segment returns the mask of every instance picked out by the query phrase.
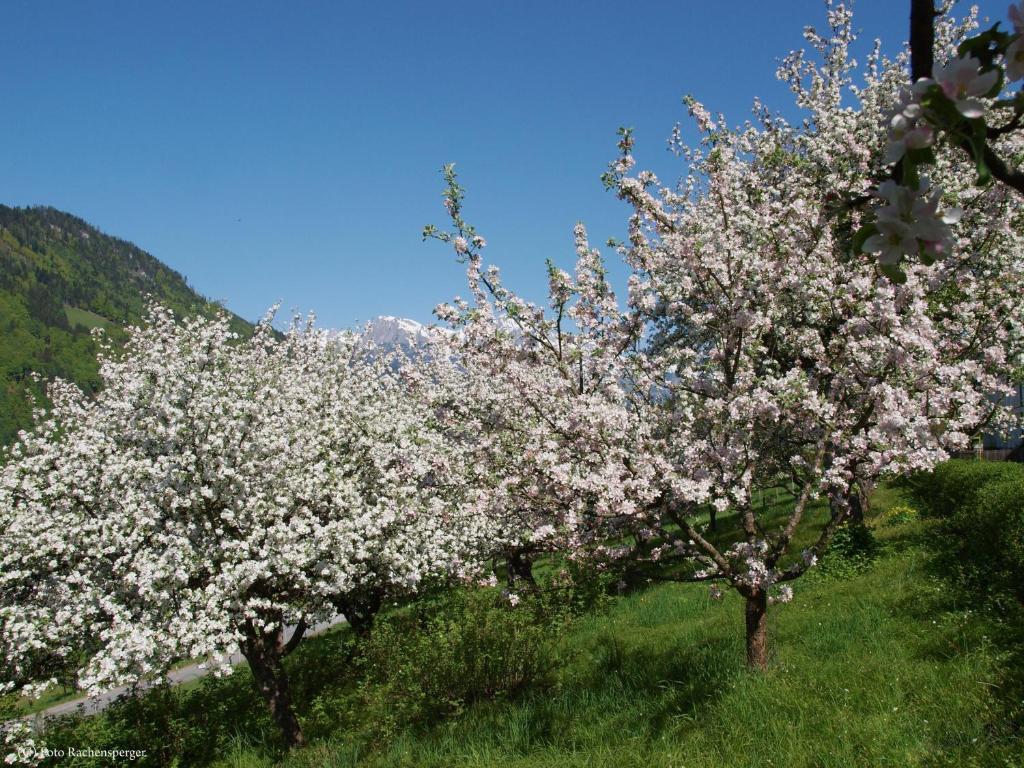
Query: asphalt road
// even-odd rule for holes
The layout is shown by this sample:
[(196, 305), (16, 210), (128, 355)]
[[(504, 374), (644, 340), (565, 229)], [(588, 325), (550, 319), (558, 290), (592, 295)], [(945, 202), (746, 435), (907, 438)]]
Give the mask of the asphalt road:
[[(102, 711), (111, 703), (132, 690), (130, 686), (110, 690), (93, 698), (86, 697), (62, 702), (23, 718), (34, 723), (37, 729), (41, 729), (46, 718), (78, 712), (89, 715)], [(198, 679), (212, 673), (213, 669), (204, 667), (200, 662), (172, 669), (165, 677), (173, 686)], [(305, 637), (313, 636), (345, 621), (344, 617), (340, 615), (330, 621), (316, 625), (306, 631)], [(236, 666), (246, 663), (240, 652), (236, 652), (229, 657), (231, 665)], [(150, 682), (135, 686), (136, 690), (142, 690), (154, 684)], [(291, 636), (295, 627), (291, 627), (286, 630), (286, 642)]]

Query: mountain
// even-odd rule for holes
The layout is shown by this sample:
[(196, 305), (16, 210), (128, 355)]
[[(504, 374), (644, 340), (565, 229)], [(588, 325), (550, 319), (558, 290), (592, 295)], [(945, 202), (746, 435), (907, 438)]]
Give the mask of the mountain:
[(380, 316), (366, 323), (360, 335), (360, 340), (363, 346), (372, 346), (384, 352), (399, 350), (408, 353), (425, 348), (431, 339), (446, 331), (440, 328), (426, 326), (416, 321), (392, 316)]
[[(0, 444), (8, 444), (20, 429), (31, 424), (30, 392), (42, 397), (42, 386), (32, 380), (33, 371), (46, 379), (57, 376), (71, 380), (90, 392), (99, 387), (96, 358), (97, 348), (89, 330), (102, 326), (115, 341), (123, 336), (123, 326), (140, 321), (149, 295), (181, 315), (201, 314), (210, 315), (222, 308), (191, 289), (183, 276), (133, 244), (106, 234), (76, 216), (48, 207), (14, 208), (0, 205), (0, 412)], [(252, 326), (232, 314), (232, 323), (241, 333)]]

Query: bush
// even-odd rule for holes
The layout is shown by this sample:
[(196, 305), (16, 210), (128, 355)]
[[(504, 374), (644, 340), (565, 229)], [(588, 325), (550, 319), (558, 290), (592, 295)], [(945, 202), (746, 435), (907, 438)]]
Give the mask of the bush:
[[(135, 695), (125, 695), (96, 716), (72, 715), (49, 720), (41, 739), (42, 744), (51, 748), (86, 747), (95, 750), (147, 750), (146, 756), (135, 761), (133, 765), (156, 766), (204, 765), (216, 759), (244, 733), (248, 741), (272, 749), (279, 748), (280, 737), (255, 692), (249, 672), (244, 668), (225, 678), (207, 677), (197, 687), (189, 689), (161, 684)], [(76, 757), (74, 764), (81, 766), (106, 766), (111, 764), (110, 757)], [(55, 759), (43, 765), (63, 765), (64, 761)]]
[(622, 575), (601, 564), (586, 560), (567, 559), (558, 563), (548, 572), (538, 576), (538, 589), (532, 597), (536, 602), (538, 610), (551, 621), (564, 621), (587, 613), (600, 612), (610, 604), (612, 587)]
[(974, 590), (998, 602), (1010, 596), (1024, 602), (1024, 472), (1021, 477), (992, 480), (977, 490), (973, 503), (958, 510), (951, 520), (950, 529), (956, 541), (960, 572), (966, 584)]
[(1019, 464), (970, 460), (953, 460), (940, 465), (932, 472), (914, 476), (908, 484), (915, 499), (920, 503), (925, 514), (944, 521), (938, 533), (948, 557), (947, 569), (957, 583), (974, 597), (998, 606), (1009, 601), (1024, 601), (1024, 468)]
[(879, 553), (879, 546), (870, 528), (862, 522), (850, 521), (837, 528), (828, 549), (820, 562), (819, 571), (823, 574), (835, 577), (846, 577), (867, 569)]
[(1024, 480), (1024, 467), (1012, 463), (957, 459), (942, 463), (931, 472), (917, 474), (905, 482), (925, 516), (944, 518), (949, 518), (959, 511), (972, 506), (979, 490), (990, 482), (1015, 479)]
[[(359, 663), (364, 675), (360, 688), (361, 717), (373, 738), (389, 737), (408, 726), (425, 725), (457, 713), (474, 701), (507, 697), (531, 687), (546, 684), (555, 666), (555, 641), (560, 623), (547, 621), (536, 597), (524, 596), (514, 607), (499, 589), (481, 588), (455, 590), (414, 604), (379, 620), (362, 650)], [(337, 714), (343, 721), (352, 718), (351, 700), (344, 701)], [(314, 707), (322, 717), (331, 718), (330, 703), (324, 700)]]

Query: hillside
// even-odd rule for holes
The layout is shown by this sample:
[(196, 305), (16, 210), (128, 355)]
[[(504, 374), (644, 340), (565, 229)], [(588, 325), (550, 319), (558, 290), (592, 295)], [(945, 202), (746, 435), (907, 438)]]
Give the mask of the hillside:
[[(897, 489), (881, 487), (867, 513), (872, 545), (848, 539), (797, 585), (794, 600), (769, 612), (772, 657), (768, 673), (752, 675), (743, 667), (742, 602), (731, 591), (718, 603), (704, 584), (636, 583), (621, 594), (601, 596), (583, 572), (557, 587), (542, 573), (540, 597), (527, 595), (511, 611), (497, 586), (429, 595), (383, 616), (367, 641), (356, 641), (343, 626), (305, 642), (285, 661), (310, 747), (285, 755), (247, 668), (178, 687), (159, 687), (137, 698), (125, 697), (97, 717), (75, 715), (48, 722), (46, 745), (149, 751), (135, 764), (265, 768), (341, 768), (564, 768), (772, 766), (791, 768), (848, 768), (884, 766), (1020, 766), (1023, 678), (1020, 660), (1024, 616), (1018, 603), (994, 611), (959, 586), (947, 563), (956, 544), (934, 519), (920, 517)], [(717, 536), (736, 536), (741, 522), (731, 513), (722, 516)], [(770, 506), (773, 523), (789, 511), (791, 498)], [(65, 765), (58, 757), (44, 765)]]
[[(99, 386), (96, 360), (97, 346), (89, 331), (100, 326), (117, 339), (123, 326), (140, 320), (147, 295), (151, 295), (180, 314), (213, 313), (219, 307), (190, 288), (183, 276), (131, 243), (106, 234), (76, 216), (48, 207), (14, 208), (0, 205), (0, 364), (0, 444), (6, 444), (31, 421), (30, 390), (42, 395), (41, 387), (32, 381), (32, 371), (46, 378), (64, 377), (91, 391)], [(242, 318), (235, 318), (240, 330), (249, 326)]]

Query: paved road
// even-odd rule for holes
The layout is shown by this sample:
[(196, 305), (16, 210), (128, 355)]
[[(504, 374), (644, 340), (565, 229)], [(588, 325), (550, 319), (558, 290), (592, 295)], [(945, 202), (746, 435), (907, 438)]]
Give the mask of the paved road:
[[(90, 698), (85, 697), (59, 703), (24, 718), (34, 723), (36, 729), (41, 729), (46, 718), (78, 712), (89, 715), (94, 714), (106, 708), (109, 704), (130, 691), (131, 687), (126, 686), (108, 691), (96, 697)], [(214, 671), (199, 662), (171, 670), (166, 677), (173, 686), (203, 677)], [(305, 637), (315, 636), (345, 621), (344, 616), (338, 615), (331, 620), (314, 626), (306, 631)], [(240, 652), (235, 652), (229, 658), (231, 664), (235, 666), (246, 663)], [(144, 690), (154, 684), (150, 682), (141, 684), (136, 688)], [(286, 642), (291, 636), (295, 627), (291, 627), (286, 630)]]

